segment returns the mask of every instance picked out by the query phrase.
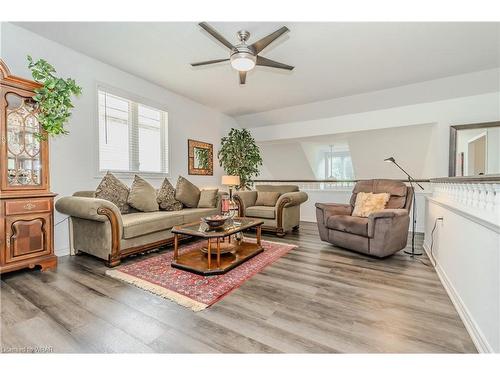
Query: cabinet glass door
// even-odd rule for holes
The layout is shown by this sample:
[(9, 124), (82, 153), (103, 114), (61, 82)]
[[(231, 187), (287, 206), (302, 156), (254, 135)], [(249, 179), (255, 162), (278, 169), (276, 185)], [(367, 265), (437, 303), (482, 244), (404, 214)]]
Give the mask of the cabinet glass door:
[(9, 186), (14, 187), (36, 187), (41, 185), (42, 179), (41, 144), (35, 135), (40, 132), (40, 126), (36, 116), (36, 109), (35, 104), (31, 98), (23, 97), (13, 93), (9, 93), (6, 97), (7, 101), (6, 118), (7, 169), (7, 181)]

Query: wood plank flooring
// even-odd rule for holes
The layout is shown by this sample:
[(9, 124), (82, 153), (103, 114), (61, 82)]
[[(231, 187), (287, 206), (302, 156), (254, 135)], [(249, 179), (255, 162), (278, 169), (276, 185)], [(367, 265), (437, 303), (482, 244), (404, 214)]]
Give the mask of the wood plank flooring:
[[(433, 269), (423, 264), (429, 262), (425, 256), (416, 261), (401, 252), (387, 259), (379, 260), (337, 248), (320, 240), (314, 223), (302, 223), (300, 231), (279, 239), (271, 235), (264, 235), (264, 239), (293, 243), (299, 246), (252, 278), (224, 299), (208, 309), (197, 313), (135, 287), (105, 276), (106, 268), (101, 261), (86, 255), (59, 258), (59, 266), (55, 272), (23, 271), (3, 275), (0, 289), (1, 309), (0, 345), (2, 349), (48, 347), (55, 352), (88, 352), (241, 353), (364, 353), (368, 352), (415, 353), (470, 353), (476, 350), (465, 328)], [(420, 235), (416, 240), (420, 248), (422, 240)], [(154, 256), (155, 252), (141, 257)], [(127, 263), (138, 258), (129, 258)]]

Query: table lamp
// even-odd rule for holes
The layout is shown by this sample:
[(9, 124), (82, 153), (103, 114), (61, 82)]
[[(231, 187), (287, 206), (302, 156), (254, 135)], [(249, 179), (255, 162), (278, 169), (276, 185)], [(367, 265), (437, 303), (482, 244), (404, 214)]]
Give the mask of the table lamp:
[(238, 208), (232, 197), (232, 189), (235, 187), (240, 185), (240, 178), (239, 176), (229, 175), (224, 175), (221, 180), (221, 184), (229, 187), (229, 204), (228, 211), (233, 213), (237, 212)]

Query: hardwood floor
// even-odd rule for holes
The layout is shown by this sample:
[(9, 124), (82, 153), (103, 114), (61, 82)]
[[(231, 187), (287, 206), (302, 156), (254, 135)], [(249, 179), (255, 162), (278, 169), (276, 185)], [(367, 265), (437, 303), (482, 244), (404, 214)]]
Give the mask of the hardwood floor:
[[(473, 343), (433, 269), (423, 264), (430, 262), (424, 256), (415, 261), (401, 252), (390, 258), (379, 260), (337, 248), (320, 241), (315, 224), (302, 223), (300, 231), (279, 239), (271, 235), (264, 235), (264, 239), (293, 243), (299, 246), (249, 280), (234, 292), (207, 310), (195, 313), (172, 302), (104, 275), (106, 268), (101, 261), (86, 255), (59, 258), (59, 266), (55, 272), (21, 271), (1, 276), (1, 345), (3, 352), (18, 348), (48, 347), (55, 352), (164, 352), (168, 353), (199, 352), (203, 353), (230, 352), (270, 353), (283, 352), (295, 353), (424, 352), (428, 353), (476, 352)], [(416, 240), (420, 248), (422, 240), (420, 235)]]

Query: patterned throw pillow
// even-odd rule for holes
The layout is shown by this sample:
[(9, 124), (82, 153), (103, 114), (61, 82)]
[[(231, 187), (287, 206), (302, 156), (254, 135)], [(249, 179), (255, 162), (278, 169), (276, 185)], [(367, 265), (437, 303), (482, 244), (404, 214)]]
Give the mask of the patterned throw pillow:
[(138, 210), (144, 212), (151, 212), (158, 211), (159, 207), (157, 199), (156, 189), (150, 184), (145, 180), (137, 175), (136, 174), (130, 190), (127, 201), (129, 205)]
[(192, 183), (183, 177), (179, 176), (176, 186), (175, 193), (175, 198), (181, 202), (186, 206), (190, 208), (196, 208), (200, 199), (200, 190)]
[(182, 203), (175, 199), (175, 190), (167, 178), (165, 178), (160, 188), (157, 192), (157, 201), (161, 210), (170, 211), (176, 211), (181, 210), (183, 206)]
[(384, 210), (387, 203), (390, 198), (390, 194), (386, 193), (381, 193), (377, 194), (371, 193), (359, 192), (356, 197), (355, 206), (351, 216), (364, 217), (368, 217), (371, 213)]
[(96, 189), (95, 196), (97, 198), (107, 200), (115, 204), (123, 215), (130, 212), (130, 207), (127, 202), (128, 197), (129, 193), (129, 188), (111, 173), (107, 172)]

